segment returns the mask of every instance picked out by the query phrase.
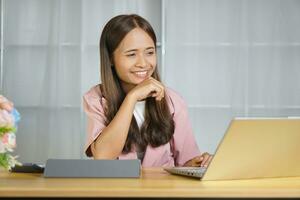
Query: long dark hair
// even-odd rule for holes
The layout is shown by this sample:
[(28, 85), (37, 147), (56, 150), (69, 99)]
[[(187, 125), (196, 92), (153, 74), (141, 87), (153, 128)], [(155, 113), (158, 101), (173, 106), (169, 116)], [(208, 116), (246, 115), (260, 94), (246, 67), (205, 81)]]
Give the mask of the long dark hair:
[[(102, 32), (100, 40), (101, 76), (102, 83), (101, 90), (107, 101), (107, 105), (105, 109), (106, 121), (106, 126), (112, 121), (119, 109), (126, 95), (121, 86), (120, 81), (113, 66), (113, 54), (116, 49), (125, 36), (132, 30), (135, 28), (140, 28), (146, 32), (152, 39), (156, 48), (156, 36), (154, 31), (150, 24), (143, 18), (134, 14), (129, 15), (120, 15), (113, 18), (106, 24)], [(140, 131), (134, 116), (133, 117), (130, 126), (128, 135), (123, 149), (123, 153), (131, 152), (133, 144), (137, 146), (139, 150), (144, 151), (149, 143), (153, 148), (168, 143), (174, 134), (174, 122), (165, 97), (161, 101), (157, 101), (153, 98), (147, 98), (145, 105), (145, 120)], [(156, 67), (152, 75), (156, 80), (160, 81), (159, 75)]]

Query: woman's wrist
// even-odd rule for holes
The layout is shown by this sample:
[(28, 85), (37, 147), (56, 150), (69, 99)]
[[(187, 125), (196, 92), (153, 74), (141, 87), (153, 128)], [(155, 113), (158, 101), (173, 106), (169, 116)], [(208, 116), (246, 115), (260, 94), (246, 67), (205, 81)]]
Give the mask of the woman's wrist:
[(138, 101), (133, 92), (129, 92), (129, 94), (128, 92), (125, 99), (129, 99), (127, 100), (135, 104), (137, 101)]

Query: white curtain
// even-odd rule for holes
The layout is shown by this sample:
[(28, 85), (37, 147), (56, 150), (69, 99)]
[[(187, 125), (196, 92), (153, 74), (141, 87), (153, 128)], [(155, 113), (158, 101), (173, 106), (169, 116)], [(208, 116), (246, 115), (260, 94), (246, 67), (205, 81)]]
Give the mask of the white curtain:
[(179, 91), (188, 102), (190, 114), (198, 143), (202, 151), (209, 151), (213, 153), (225, 132), (230, 120), (235, 116), (254, 117), (277, 117), (300, 116), (300, 0), (225, 0), (221, 1), (213, 0), (167, 0), (166, 5), (166, 67), (164, 76), (166, 83)]
[(45, 162), (47, 158), (84, 158), (83, 149), (85, 141), (86, 119), (81, 106), (82, 95), (92, 86), (100, 82), (98, 44), (101, 31), (104, 25), (111, 17), (123, 13), (138, 13), (150, 21), (157, 33), (159, 50), (164, 49), (165, 53), (159, 56), (160, 64), (164, 83), (179, 92), (185, 99), (189, 106), (190, 115), (199, 147), (204, 151), (213, 152), (222, 137), (231, 118), (235, 116), (300, 116), (300, 38), (300, 0), (230, 0), (224, 1), (200, 0), (2, 0), (3, 53), (1, 81), (2, 85), (1, 92), (14, 102), (22, 116), (17, 134), (17, 153), (21, 162)]
[(17, 148), (15, 154), (19, 155), (19, 161), (24, 162), (39, 162), (43, 163), (49, 158), (84, 158), (83, 148), (85, 143), (86, 120), (82, 108), (82, 95), (91, 87), (100, 82), (98, 45), (102, 27), (113, 16), (124, 13), (139, 13), (150, 21), (160, 34), (160, 24), (161, 2), (157, 0), (129, 0), (123, 1), (91, 0), (2, 0), (4, 55), (3, 53), (2, 80), (3, 85), (1, 92), (13, 101), (22, 116), (17, 133)]

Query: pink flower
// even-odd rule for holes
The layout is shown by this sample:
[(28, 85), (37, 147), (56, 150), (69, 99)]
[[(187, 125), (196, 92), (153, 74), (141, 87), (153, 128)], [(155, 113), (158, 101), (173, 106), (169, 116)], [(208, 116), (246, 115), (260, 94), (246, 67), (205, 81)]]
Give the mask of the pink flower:
[(2, 142), (3, 147), (7, 149), (8, 151), (12, 151), (12, 149), (16, 147), (16, 138), (15, 134), (11, 132), (12, 133), (8, 133), (4, 134), (0, 142), (1, 144)]
[(5, 97), (1, 95), (0, 96), (0, 109), (4, 109), (10, 112), (12, 111), (13, 107), (13, 103), (10, 101)]
[(7, 111), (3, 109), (0, 109), (0, 127), (13, 127), (14, 123), (14, 119), (12, 115)]

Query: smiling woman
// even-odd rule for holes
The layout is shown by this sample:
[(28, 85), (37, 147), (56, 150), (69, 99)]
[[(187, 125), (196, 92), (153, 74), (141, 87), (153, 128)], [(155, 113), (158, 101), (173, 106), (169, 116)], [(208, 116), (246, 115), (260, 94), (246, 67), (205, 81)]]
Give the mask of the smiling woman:
[(102, 32), (100, 40), (101, 75), (102, 83), (91, 88), (84, 96), (84, 108), (88, 118), (88, 122), (86, 150), (86, 154), (97, 159), (140, 159), (143, 166), (207, 166), (211, 159), (210, 154), (205, 153), (201, 155), (195, 140), (188, 117), (186, 105), (184, 101), (177, 93), (163, 85), (160, 80), (157, 68), (156, 41), (156, 37), (153, 29), (149, 23), (143, 18), (137, 15), (120, 15), (111, 19), (105, 26)]
[(114, 53), (114, 64), (116, 72), (119, 78), (120, 78), (121, 84), (126, 93), (138, 84), (147, 79), (150, 78), (156, 68), (156, 52), (154, 43), (150, 36), (141, 28), (135, 28), (126, 35), (117, 48)]

